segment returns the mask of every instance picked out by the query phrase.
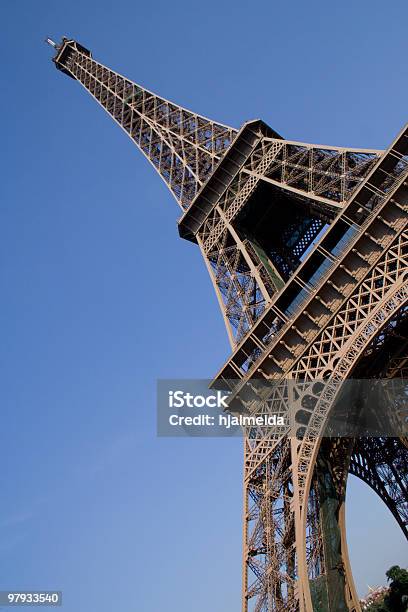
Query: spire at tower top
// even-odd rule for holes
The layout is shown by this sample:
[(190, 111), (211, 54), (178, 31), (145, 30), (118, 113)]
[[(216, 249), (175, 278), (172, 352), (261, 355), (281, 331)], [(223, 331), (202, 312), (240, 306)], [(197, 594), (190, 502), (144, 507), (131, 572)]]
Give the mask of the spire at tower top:
[(64, 37), (59, 45), (47, 38), (47, 43), (55, 48), (57, 52), (53, 59), (58, 69), (81, 83), (126, 132), (152, 164), (165, 182), (183, 210), (187, 210), (200, 189), (205, 183), (237, 134), (237, 130), (192, 112), (157, 95), (94, 60), (90, 51), (74, 40)]
[(57, 43), (54, 41), (49, 37), (48, 36), (45, 40), (45, 42), (51, 46), (55, 49), (59, 48), (58, 47)]

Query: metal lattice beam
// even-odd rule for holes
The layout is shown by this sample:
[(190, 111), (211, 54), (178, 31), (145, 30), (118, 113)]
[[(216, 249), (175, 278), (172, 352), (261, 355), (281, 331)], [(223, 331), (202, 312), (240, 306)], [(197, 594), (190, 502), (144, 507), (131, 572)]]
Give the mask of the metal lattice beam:
[(153, 165), (166, 183), (180, 205), (183, 209), (187, 208), (234, 138), (236, 130), (189, 111), (151, 92), (94, 60), (90, 52), (73, 40), (63, 39), (54, 60), (58, 68), (67, 73), (81, 83), (111, 116), (127, 133)]

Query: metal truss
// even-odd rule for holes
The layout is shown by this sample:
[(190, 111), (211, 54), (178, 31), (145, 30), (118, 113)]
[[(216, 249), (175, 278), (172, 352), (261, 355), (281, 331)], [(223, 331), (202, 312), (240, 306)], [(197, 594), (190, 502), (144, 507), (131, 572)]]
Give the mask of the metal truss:
[[(244, 336), (262, 312), (270, 297), (282, 284), (278, 273), (272, 280), (265, 271), (265, 262), (248, 242), (242, 244), (231, 223), (261, 179), (300, 197), (312, 197), (317, 210), (320, 204), (321, 216), (326, 217), (324, 206), (341, 205), (360, 183), (382, 151), (343, 149), (285, 141), (279, 138), (262, 138), (211, 213), (198, 237), (220, 296), (220, 304), (232, 345)], [(58, 68), (80, 82), (127, 133), (153, 165), (166, 183), (183, 210), (188, 208), (238, 134), (233, 128), (214, 122), (162, 98), (92, 59), (91, 53), (76, 41), (64, 39), (54, 60)], [(275, 254), (286, 273), (294, 267), (291, 252)], [(324, 223), (315, 219), (315, 231), (309, 235), (313, 239)], [(303, 253), (297, 244), (297, 258)]]
[[(232, 347), (232, 354), (212, 384), (230, 391), (231, 411), (285, 416), (287, 424), (278, 428), (252, 427), (244, 431), (244, 481), (243, 612), (338, 610), (360, 611), (348, 557), (345, 524), (346, 484), (350, 472), (375, 489), (407, 536), (408, 512), (406, 469), (408, 437), (326, 437), (326, 427), (342, 393), (344, 381), (352, 377), (397, 379), (408, 374), (407, 314), (408, 310), (408, 243), (407, 220), (408, 194), (408, 126), (402, 131), (386, 151), (340, 148), (285, 140), (260, 120), (247, 123), (238, 131), (188, 111), (156, 95), (93, 60), (90, 52), (75, 41), (64, 38), (60, 46), (50, 41), (57, 51), (54, 61), (57, 68), (80, 82), (135, 142), (163, 178), (184, 212), (179, 222), (179, 235), (199, 245), (214, 285)], [(397, 418), (406, 419), (406, 407), (395, 407)]]
[[(337, 208), (343, 206), (349, 196), (361, 183), (379, 157), (381, 152), (341, 149), (333, 147), (319, 147), (265, 137), (260, 137), (251, 154), (223, 191), (215, 205), (205, 219), (196, 236), (204, 257), (210, 262), (209, 270), (218, 289), (221, 308), (229, 331), (231, 344), (235, 345), (250, 330), (274, 295), (282, 288), (285, 279), (293, 273), (310, 244), (335, 214)], [(234, 221), (263, 181), (285, 193), (289, 193), (299, 201), (299, 211), (293, 215), (293, 221), (285, 229), (283, 244), (273, 253), (265, 254), (259, 246), (246, 237), (241, 237), (239, 227), (234, 227)], [(303, 214), (306, 206), (310, 216)]]
[[(278, 187), (282, 187), (300, 196), (309, 196), (316, 202), (321, 202), (329, 204), (340, 204), (345, 203), (367, 174), (383, 151), (379, 151), (320, 146), (293, 141), (265, 138), (261, 145), (251, 158), (251, 164), (247, 171), (266, 179)], [(263, 170), (259, 167), (264, 159), (268, 157), (271, 151), (275, 151), (279, 147), (271, 163)]]
[[(277, 610), (294, 605), (294, 597), (300, 608), (329, 608), (329, 600), (335, 598), (350, 609), (358, 609), (359, 605), (353, 584), (345, 537), (344, 514), (345, 486), (349, 468), (378, 492), (405, 531), (407, 506), (406, 487), (396, 475), (395, 461), (388, 455), (373, 451), (379, 444), (378, 440), (369, 439), (354, 446), (354, 441), (334, 457), (322, 449), (323, 429), (344, 380), (351, 375), (362, 357), (384, 342), (387, 329), (397, 330), (408, 302), (408, 287), (405, 279), (408, 271), (408, 237), (406, 226), (408, 164), (404, 155), (407, 131), (403, 131), (361, 188), (338, 216), (308, 259), (323, 256), (328, 261), (310, 269), (311, 278), (304, 274), (308, 264), (307, 260), (269, 306), (269, 310), (241, 344), (219, 375), (218, 380), (229, 386), (237, 400), (244, 391), (247, 400), (249, 380), (293, 380), (295, 389), (288, 398), (281, 397), (280, 412), (295, 414), (295, 436), (291, 443), (290, 474), (274, 470), (274, 476), (280, 484), (290, 481), (292, 488), (292, 516), (282, 517), (277, 533), (284, 532), (293, 524), (291, 547), (296, 550), (296, 592), (289, 590), (287, 563), (281, 558), (282, 571), (278, 582), (288, 595), (265, 606), (261, 596), (254, 596), (248, 573), (254, 565), (249, 526), (245, 543), (246, 569), (244, 573), (244, 610)], [(244, 484), (247, 496), (251, 497), (252, 479), (266, 473), (268, 464), (281, 445), (287, 445), (287, 437), (278, 438), (258, 438), (255, 445), (247, 441)], [(322, 453), (335, 494), (323, 496), (325, 505), (331, 499), (332, 509), (320, 510), (316, 484)], [(336, 257), (328, 247), (331, 233), (345, 216), (352, 231)], [(335, 541), (341, 553), (334, 564), (334, 552), (326, 549), (329, 541)], [(407, 360), (400, 356), (392, 361), (395, 375)], [(406, 448), (399, 441), (386, 444), (397, 444), (401, 455)], [(263, 522), (263, 527), (257, 526), (257, 537), (267, 527)], [(298, 292), (288, 290), (298, 284)], [(357, 210), (365, 213), (357, 219)], [(291, 299), (285, 299), (285, 290)], [(248, 607), (253, 598), (253, 607)]]
[(400, 438), (386, 438), (366, 438), (358, 439), (353, 449), (353, 453), (350, 465), (350, 473), (365, 481), (380, 497), (391, 511), (408, 540), (408, 471), (407, 448)]
[(187, 208), (234, 138), (236, 130), (212, 121), (168, 101), (93, 60), (90, 52), (73, 40), (63, 39), (55, 59), (57, 67), (79, 81), (111, 116), (127, 133), (153, 165), (164, 180), (182, 208)]

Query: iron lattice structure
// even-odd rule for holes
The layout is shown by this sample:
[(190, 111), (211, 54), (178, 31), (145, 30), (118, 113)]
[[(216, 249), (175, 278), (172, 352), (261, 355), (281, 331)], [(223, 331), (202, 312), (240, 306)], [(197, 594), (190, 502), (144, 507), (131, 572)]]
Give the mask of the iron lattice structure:
[[(408, 528), (408, 477), (407, 440), (403, 437), (324, 437), (322, 433), (345, 381), (350, 378), (389, 379), (403, 378), (408, 370), (407, 333), (407, 281), (408, 127), (404, 128), (386, 151), (342, 148), (287, 141), (261, 121), (246, 122), (239, 131), (212, 121), (163, 99), (92, 59), (91, 53), (76, 41), (64, 38), (56, 47), (54, 61), (58, 69), (80, 82), (132, 139), (163, 178), (182, 210), (178, 233), (184, 238), (198, 244), (210, 274), (232, 346), (232, 354), (212, 384), (230, 390), (232, 399), (248, 408), (255, 404), (282, 415), (293, 414), (291, 429), (248, 429), (244, 438), (244, 478), (243, 611), (360, 610), (348, 557), (345, 530), (345, 491), (349, 472), (366, 482), (389, 508), (406, 536)], [(274, 382), (266, 396), (261, 382)]]

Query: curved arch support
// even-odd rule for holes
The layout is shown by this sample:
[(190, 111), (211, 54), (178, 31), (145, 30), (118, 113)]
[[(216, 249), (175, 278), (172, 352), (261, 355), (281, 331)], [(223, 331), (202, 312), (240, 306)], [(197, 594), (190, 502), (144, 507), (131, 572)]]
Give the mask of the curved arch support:
[[(306, 550), (307, 504), (318, 456), (321, 446), (322, 434), (329, 415), (341, 388), (341, 384), (351, 372), (358, 359), (374, 336), (380, 332), (383, 327), (398, 309), (403, 308), (408, 302), (408, 289), (401, 277), (389, 292), (387, 297), (372, 311), (371, 315), (348, 341), (348, 349), (338, 361), (333, 369), (314, 412), (311, 418), (299, 450), (297, 468), (298, 480), (295, 486), (299, 488), (300, 517), (301, 523), (301, 540), (298, 547), (299, 557), (299, 575), (307, 610), (313, 610), (312, 600), (309, 583)], [(352, 583), (351, 570), (349, 570), (349, 580), (351, 584), (351, 592), (355, 591)], [(353, 606), (359, 611), (359, 603), (353, 601)]]

